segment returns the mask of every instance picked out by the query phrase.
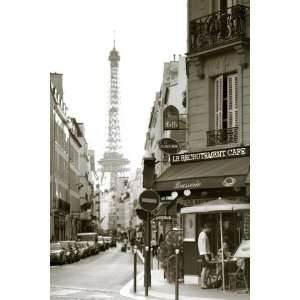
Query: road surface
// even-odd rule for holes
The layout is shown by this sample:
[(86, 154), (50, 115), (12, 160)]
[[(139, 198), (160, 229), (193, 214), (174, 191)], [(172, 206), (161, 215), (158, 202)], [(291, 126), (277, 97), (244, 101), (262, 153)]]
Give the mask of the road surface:
[[(133, 255), (130, 250), (126, 253), (120, 252), (120, 244), (116, 248), (112, 248), (93, 256), (81, 260), (72, 264), (68, 264), (61, 266), (51, 266), (50, 272), (51, 282), (51, 299), (54, 300), (60, 299), (62, 300), (66, 299), (87, 300), (87, 299), (100, 300), (108, 299), (115, 300), (124, 300), (129, 298), (127, 298), (120, 296), (119, 291), (127, 282), (133, 278)], [(137, 267), (138, 273), (142, 271), (142, 266), (139, 262)]]

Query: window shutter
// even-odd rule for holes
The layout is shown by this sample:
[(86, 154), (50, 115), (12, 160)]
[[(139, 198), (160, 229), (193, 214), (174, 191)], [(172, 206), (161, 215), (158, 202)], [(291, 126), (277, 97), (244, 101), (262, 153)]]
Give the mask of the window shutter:
[(237, 127), (238, 127), (238, 79), (237, 74), (235, 74), (227, 77), (227, 110), (228, 128)]
[(214, 93), (215, 97), (215, 130), (219, 130), (222, 129), (223, 125), (222, 126), (223, 120), (223, 74), (215, 79)]

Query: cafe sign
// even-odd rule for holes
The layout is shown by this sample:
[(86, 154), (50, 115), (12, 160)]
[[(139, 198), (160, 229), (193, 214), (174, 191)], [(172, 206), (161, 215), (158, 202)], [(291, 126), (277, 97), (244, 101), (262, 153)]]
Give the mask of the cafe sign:
[(179, 113), (178, 109), (174, 106), (172, 105), (170, 105), (166, 107), (163, 112), (163, 129), (166, 130), (178, 130), (179, 128)]
[(165, 152), (167, 154), (175, 154), (179, 152), (180, 151), (180, 147), (177, 141), (173, 139), (169, 138), (162, 138), (162, 139), (158, 141), (158, 145), (161, 151)]
[(185, 163), (194, 162), (205, 161), (209, 160), (226, 159), (235, 158), (249, 156), (250, 154), (250, 146), (246, 146), (242, 147), (238, 147), (216, 150), (199, 152), (187, 153), (172, 155), (171, 154), (170, 160), (171, 164)]

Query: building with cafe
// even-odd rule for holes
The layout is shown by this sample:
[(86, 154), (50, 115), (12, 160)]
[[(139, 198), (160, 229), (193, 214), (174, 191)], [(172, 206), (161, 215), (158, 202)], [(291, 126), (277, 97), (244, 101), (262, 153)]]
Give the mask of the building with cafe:
[[(250, 12), (249, 1), (188, 0), (188, 30), (186, 67), (187, 71), (187, 92), (186, 96), (187, 110), (187, 153), (181, 153), (170, 156), (171, 166), (156, 179), (155, 190), (161, 195), (161, 199), (168, 199), (174, 191), (177, 197), (174, 201), (169, 201), (174, 213), (180, 215), (180, 225), (183, 230), (184, 248), (183, 252), (184, 264), (184, 279), (186, 283), (197, 283), (199, 270), (197, 263), (198, 253), (197, 242), (198, 236), (205, 222), (211, 222), (215, 226), (210, 238), (212, 251), (216, 253), (220, 245), (218, 221), (214, 214), (198, 214), (198, 205), (212, 200), (223, 199), (249, 203), (250, 199), (250, 87), (249, 46), (250, 42), (249, 29)], [(227, 236), (233, 252), (242, 240), (250, 240), (249, 223), (249, 212), (225, 214)]]

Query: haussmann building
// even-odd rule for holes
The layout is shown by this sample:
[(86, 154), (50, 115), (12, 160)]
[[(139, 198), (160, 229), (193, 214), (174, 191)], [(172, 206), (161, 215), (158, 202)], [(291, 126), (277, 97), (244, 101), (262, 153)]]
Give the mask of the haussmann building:
[[(211, 247), (214, 254), (220, 246), (220, 232), (218, 214), (199, 214), (201, 204), (211, 201), (224, 201), (250, 203), (250, 105), (249, 28), (250, 14), (249, 1), (188, 0), (188, 35), (186, 65), (188, 79), (187, 84), (187, 108), (188, 112), (187, 151), (170, 156), (171, 166), (155, 180), (155, 189), (163, 198), (175, 191), (179, 194), (176, 200), (177, 213), (180, 217), (183, 236), (184, 283), (198, 283), (199, 277), (197, 240), (204, 223), (209, 222), (215, 225), (211, 238)], [(250, 212), (223, 213), (223, 221), (229, 225), (224, 234), (228, 235), (233, 250), (237, 248), (242, 240), (250, 240), (249, 228)]]

